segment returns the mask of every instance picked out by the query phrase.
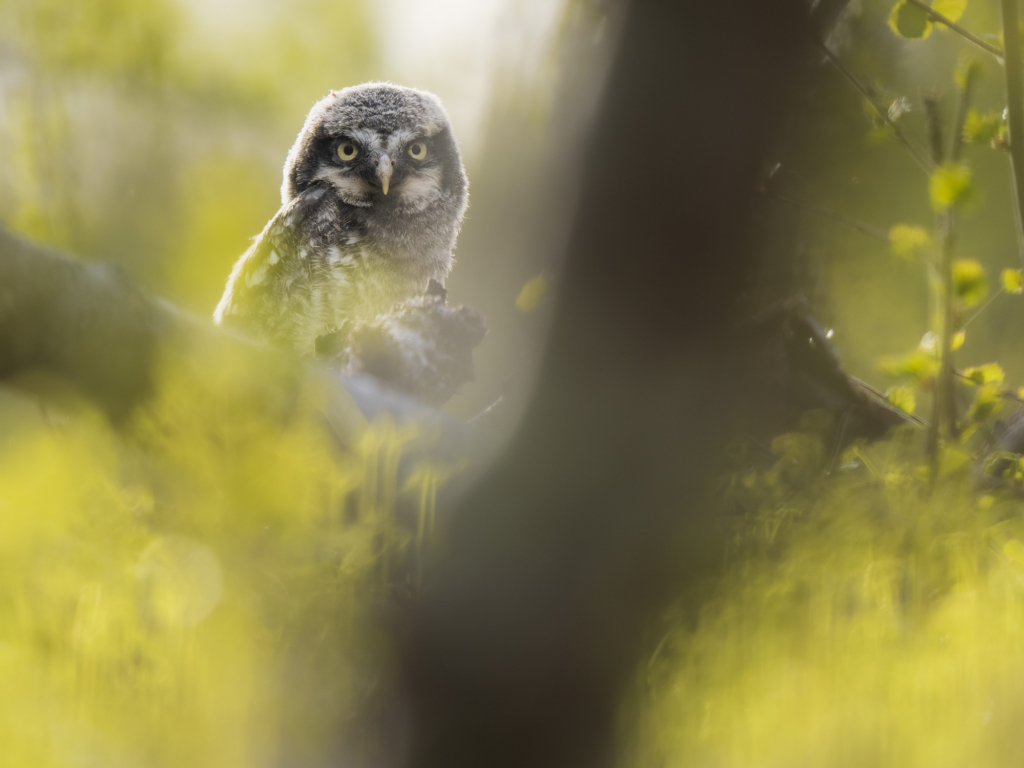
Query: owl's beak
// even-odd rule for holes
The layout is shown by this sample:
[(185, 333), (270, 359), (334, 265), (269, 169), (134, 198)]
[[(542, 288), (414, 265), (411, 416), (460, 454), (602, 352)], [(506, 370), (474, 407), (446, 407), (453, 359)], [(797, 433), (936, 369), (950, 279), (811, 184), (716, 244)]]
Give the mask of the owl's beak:
[(392, 162), (389, 156), (385, 153), (379, 158), (377, 172), (381, 181), (383, 193), (385, 196), (388, 194), (390, 182), (393, 171)]

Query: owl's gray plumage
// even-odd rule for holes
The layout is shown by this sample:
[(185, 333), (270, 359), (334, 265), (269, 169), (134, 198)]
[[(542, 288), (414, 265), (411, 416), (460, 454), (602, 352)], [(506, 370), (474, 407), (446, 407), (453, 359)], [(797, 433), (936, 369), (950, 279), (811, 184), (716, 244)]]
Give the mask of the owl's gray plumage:
[(430, 93), (390, 84), (370, 83), (334, 92), (313, 107), (285, 162), (281, 208), (234, 267), (214, 316), (215, 321), (311, 356), (317, 340), (356, 320), (375, 317), (407, 298), (422, 293), (431, 278), (443, 284), (452, 266), (452, 252), (467, 202), (467, 182), (456, 142), (441, 102)]

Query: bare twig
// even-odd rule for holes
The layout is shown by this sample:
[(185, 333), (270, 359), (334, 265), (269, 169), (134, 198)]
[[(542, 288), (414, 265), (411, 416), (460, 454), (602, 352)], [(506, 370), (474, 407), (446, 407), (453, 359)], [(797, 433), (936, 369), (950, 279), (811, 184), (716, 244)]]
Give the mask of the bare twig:
[(1004, 293), (1004, 289), (1001, 288), (991, 296), (967, 319), (961, 324), (961, 330), (965, 329), (975, 319), (997, 298)]
[(938, 23), (955, 32), (972, 44), (997, 58), (1001, 63), (1005, 57), (1002, 50), (978, 37), (947, 17), (932, 8), (921, 0), (907, 0), (907, 2), (923, 11), (931, 21)]
[(929, 175), (933, 169), (932, 165), (920, 150), (909, 140), (895, 121), (890, 118), (887, 108), (878, 99), (873, 92), (858, 79), (838, 58), (825, 44), (818, 41), (817, 45), (824, 55), (872, 106), (885, 124), (889, 127), (895, 137), (907, 149), (924, 172)]
[(766, 196), (770, 197), (845, 225), (875, 240), (888, 244), (890, 241), (887, 233), (877, 228), (859, 221), (844, 214), (822, 206), (785, 195), (773, 192), (765, 192)]
[(1017, 0), (1001, 0), (1003, 33), (1005, 49), (1005, 64), (1004, 68), (1012, 178), (1013, 182), (1019, 253), (1019, 257), (1024, 261), (1024, 75), (1021, 64), (1021, 53)]

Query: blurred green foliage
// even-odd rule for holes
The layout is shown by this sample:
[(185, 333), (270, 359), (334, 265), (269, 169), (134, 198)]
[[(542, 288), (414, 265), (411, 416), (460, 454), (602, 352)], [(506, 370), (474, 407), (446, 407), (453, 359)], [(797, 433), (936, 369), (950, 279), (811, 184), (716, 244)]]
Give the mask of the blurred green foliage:
[(970, 168), (964, 163), (949, 163), (935, 169), (931, 177), (929, 189), (931, 204), (936, 211), (944, 211), (956, 206), (971, 202), (974, 192)]
[(999, 137), (1005, 137), (1005, 125), (1001, 117), (990, 111), (985, 115), (980, 115), (976, 110), (970, 109), (967, 115), (964, 127), (964, 139), (971, 143), (991, 143)]
[[(162, 365), (155, 399), (117, 430), (80, 402), (41, 409), (37, 400), (0, 389), (0, 659), (0, 764), (14, 766), (129, 765), (246, 767), (323, 758), (366, 742), (364, 735), (345, 736), (388, 667), (388, 649), (376, 635), (370, 616), (400, 578), (397, 565), (430, 544), (435, 494), (452, 468), (423, 465), (400, 486), (397, 463), (412, 434), (385, 423), (365, 428), (341, 447), (323, 422), (321, 392), (306, 392), (286, 420), (246, 396), (248, 372), (237, 361), (193, 355)], [(213, 310), (231, 265), (279, 206), (280, 165), (311, 104), (330, 89), (365, 80), (377, 57), (366, 9), (359, 0), (298, 0), (292, 3), (209, 4), (151, 0), (0, 0), (0, 220), (14, 230), (81, 255), (117, 261), (148, 288), (206, 317)], [(393, 517), (400, 499), (419, 509), (419, 525), (401, 529)], [(194, 377), (195, 370), (219, 371), (218, 378)]]
[[(939, 374), (944, 321), (942, 267), (950, 263), (951, 349), (956, 350), (958, 424), (941, 442), (936, 466), (925, 459), (923, 430), (907, 428), (873, 445), (857, 444), (835, 457), (822, 418), (808, 413), (798, 431), (775, 438), (757, 466), (743, 466), (727, 479), (726, 506), (739, 512), (723, 578), (672, 612), (638, 674), (631, 713), (640, 712), (623, 764), (670, 766), (1011, 766), (1019, 762), (1018, 725), (1024, 706), (1024, 458), (992, 447), (1009, 419), (1020, 416), (1020, 398), (1008, 385), (1024, 375), (1019, 339), (1024, 329), (1020, 267), (1006, 141), (1002, 72), (994, 58), (966, 75), (965, 42), (907, 0), (867, 0), (853, 7), (830, 43), (877, 94), (909, 138), (923, 148), (930, 138), (920, 95), (937, 100), (945, 140), (969, 80), (974, 101), (964, 123), (965, 156), (926, 175), (845, 80), (822, 72), (796, 124), (799, 141), (783, 143), (782, 172), (790, 193), (869, 224), (844, 230), (804, 209), (788, 234), (810, 255), (800, 288), (810, 287), (849, 367), (859, 376), (891, 383), (886, 400), (911, 414), (933, 398)], [(998, 3), (934, 2), (932, 7), (994, 44), (999, 32)], [(990, 292), (989, 275), (999, 274), (998, 289)]]
[(802, 470), (756, 472), (738, 482), (751, 509), (724, 580), (705, 601), (695, 624), (673, 627), (645, 665), (639, 685), (647, 702), (631, 764), (673, 766), (907, 766), (1016, 765), (1020, 714), (1024, 699), (1024, 525), (1017, 500), (1007, 497), (971, 493), (971, 458), (954, 447), (943, 457), (946, 470), (934, 495), (925, 495), (919, 438), (906, 434), (881, 444), (850, 450), (829, 483), (806, 480), (822, 470), (822, 449), (784, 456)]
[(961, 301), (966, 308), (974, 307), (981, 303), (988, 294), (988, 288), (987, 277), (983, 267), (978, 261), (971, 259), (958, 259), (952, 263), (953, 277), (953, 289), (955, 297)]
[(0, 180), (0, 220), (14, 230), (83, 255), (118, 261), (147, 287), (205, 315), (212, 312), (232, 263), (277, 209), (282, 161), (311, 104), (330, 90), (364, 80), (376, 64), (375, 38), (362, 0), (300, 0), (286, 5), (266, 2), (242, 4), (152, 0), (86, 0), (70, 3), (53, 0), (3, 0), (0, 7), (0, 153), (5, 159)]
[(928, 231), (921, 227), (905, 225), (894, 225), (889, 232), (889, 239), (894, 254), (906, 258), (913, 258), (919, 256), (922, 251), (931, 246), (931, 236)]
[[(764, 251), (760, 306), (799, 291), (810, 297), (814, 312), (825, 325), (836, 330), (834, 341), (849, 372), (885, 391), (892, 380), (878, 369), (878, 359), (916, 348), (925, 334), (936, 329), (939, 248), (929, 194), (930, 180), (876, 115), (865, 111), (864, 100), (834, 67), (823, 61), (788, 133), (779, 142), (774, 156), (782, 165), (776, 176), (786, 194), (848, 216), (890, 236), (890, 246), (808, 211), (773, 204), (766, 214), (769, 246)], [(956, 257), (978, 260), (990, 277), (991, 299), (996, 293), (994, 278), (1007, 268), (1019, 269), (1011, 186), (1002, 115), (1006, 103), (1000, 63), (939, 24), (926, 39), (901, 39), (887, 24), (894, 0), (865, 0), (852, 6), (828, 42), (847, 67), (866, 83), (909, 139), (924, 151), (929, 139), (921, 95), (937, 97), (945, 145), (949, 146), (965, 61), (974, 61), (971, 107), (978, 117), (965, 121), (993, 119), (964, 147), (959, 161), (968, 166), (975, 200), (956, 216)], [(1000, 294), (976, 317), (967, 312), (968, 332), (958, 359), (960, 365), (982, 364), (998, 358), (1014, 383), (1024, 379), (1024, 361), (1016, 353), (1016, 341), (1024, 332), (1024, 317), (1014, 299)], [(968, 3), (958, 22), (988, 42), (997, 45), (1000, 28), (998, 3)], [(787, 272), (777, 266), (787, 260), (795, 266)]]
[(1010, 294), (1021, 294), (1024, 289), (1024, 277), (1020, 269), (1004, 269), (1001, 274), (1001, 282), (1003, 289)]
[[(1024, 378), (1024, 361), (1017, 352), (1024, 319), (1017, 299), (1021, 286), (1006, 155), (999, 65), (980, 61), (975, 105), (965, 119), (966, 157), (923, 177), (877, 114), (833, 70), (823, 72), (797, 120), (782, 175), (808, 198), (888, 232), (888, 244), (797, 213), (772, 217), (773, 227), (791, 227), (808, 267), (799, 277), (855, 375), (888, 383), (888, 401), (911, 414), (930, 398), (938, 368), (936, 313), (938, 238), (931, 233), (934, 212), (957, 208), (958, 246), (972, 257), (954, 262), (958, 350), (962, 346), (965, 437), (943, 447), (942, 473), (931, 495), (918, 439), (908, 432), (873, 446), (856, 445), (835, 463), (815, 419), (770, 442), (768, 467), (745, 469), (729, 480), (728, 497), (744, 513), (723, 580), (711, 589), (696, 621), (672, 625), (644, 666), (633, 765), (1011, 765), (1017, 760), (1017, 718), (1024, 705), (1024, 525), (1019, 502), (1004, 491), (973, 493), (974, 453), (1012, 402), (1003, 388)], [(85, 406), (41, 418), (36, 402), (1, 391), (5, 443), (0, 455), (0, 742), (11, 765), (251, 766), (273, 763), (280, 754), (324, 756), (387, 668), (387, 653), (366, 617), (390, 588), (395, 560), (426, 548), (434, 528), (436, 490), (453, 468), (423, 465), (399, 486), (396, 463), (411, 435), (383, 423), (340, 452), (320, 423), (315, 392), (288, 423), (275, 422), (238, 401), (239, 383), (229, 364), (220, 386), (204, 391), (173, 365), (164, 370), (157, 399), (118, 432)], [(366, 9), (358, 0), (317, 0), (225, 6), (220, 17), (172, 0), (0, 0), (0, 218), (21, 232), (86, 256), (117, 260), (148, 287), (203, 315), (213, 310), (231, 264), (277, 208), (281, 162), (310, 104), (329, 89), (365, 79), (376, 59)], [(863, 0), (846, 17), (833, 43), (877, 91), (891, 118), (924, 145), (920, 92), (963, 89), (963, 42), (905, 1)], [(936, 0), (933, 8), (993, 41), (999, 36), (996, 4)], [(549, 278), (525, 263), (533, 277), (509, 306), (528, 313), (543, 304)], [(420, 510), (413, 531), (394, 525), (395, 504), (404, 495)], [(1010, 490), (1023, 487), (1024, 460), (1010, 454), (1000, 472)], [(989, 294), (988, 274), (1001, 274), (999, 290)]]
[[(324, 392), (309, 386), (283, 420), (279, 411), (248, 395), (251, 372), (241, 361), (226, 360), (219, 346), (214, 359), (199, 349), (163, 362), (158, 394), (117, 431), (88, 406), (72, 403), (41, 418), (36, 402), (7, 390), (0, 393), (4, 440), (0, 462), (0, 763), (16, 766), (133, 765), (166, 766), (259, 766), (310, 758), (329, 759), (343, 743), (356, 752), (367, 739), (354, 724), (379, 680), (388, 674), (388, 646), (375, 634), (373, 616), (395, 589), (406, 590), (412, 574), (397, 566), (430, 545), (435, 492), (452, 469), (424, 463), (400, 486), (397, 463), (414, 432), (385, 423), (358, 431), (343, 451), (324, 422)], [(403, 497), (419, 512), (419, 528), (398, 526), (395, 509)]]

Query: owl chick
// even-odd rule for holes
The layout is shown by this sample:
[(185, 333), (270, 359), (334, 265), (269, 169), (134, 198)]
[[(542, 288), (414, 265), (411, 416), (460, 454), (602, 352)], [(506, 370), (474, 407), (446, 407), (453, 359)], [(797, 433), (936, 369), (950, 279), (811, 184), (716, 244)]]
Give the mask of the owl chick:
[(443, 285), (453, 263), (452, 253), (467, 203), (468, 185), (458, 148), (447, 116), (438, 98), (424, 91), (383, 83), (369, 83), (333, 92), (313, 107), (285, 162), (281, 208), (235, 265), (214, 315), (215, 322), (307, 355), (315, 354), (317, 338), (334, 334), (356, 320), (374, 318), (405, 299), (422, 293), (432, 278)]

